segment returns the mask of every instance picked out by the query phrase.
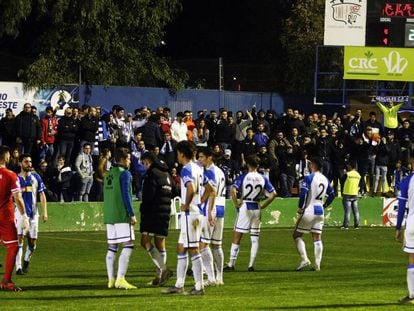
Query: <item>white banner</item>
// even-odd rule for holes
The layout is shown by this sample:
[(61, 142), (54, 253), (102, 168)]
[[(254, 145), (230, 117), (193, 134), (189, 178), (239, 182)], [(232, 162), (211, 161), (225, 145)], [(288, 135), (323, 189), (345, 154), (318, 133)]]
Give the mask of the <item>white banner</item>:
[(34, 91), (24, 91), (23, 83), (15, 82), (0, 82), (0, 119), (5, 115), (5, 110), (9, 108), (13, 111), (14, 115), (17, 115), (21, 110), (22, 112), (23, 107), (26, 102), (31, 103), (33, 102)]
[(365, 46), (366, 21), (367, 9), (367, 0), (325, 0), (325, 16), (324, 39), (324, 45), (349, 46)]
[[(398, 208), (398, 199), (396, 198), (384, 198), (383, 201), (383, 225), (390, 227), (391, 226), (395, 226), (397, 222)], [(403, 226), (405, 226), (406, 214), (405, 214), (403, 222)]]

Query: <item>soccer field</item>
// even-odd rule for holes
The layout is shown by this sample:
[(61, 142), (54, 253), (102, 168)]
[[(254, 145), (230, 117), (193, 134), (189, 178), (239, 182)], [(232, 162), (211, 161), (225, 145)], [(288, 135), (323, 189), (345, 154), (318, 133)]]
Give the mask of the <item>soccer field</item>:
[[(144, 285), (153, 278), (154, 272), (151, 260), (144, 250), (137, 246), (131, 258), (127, 279), (131, 283), (138, 286), (138, 290), (107, 289), (105, 264), (106, 244), (104, 232), (92, 232), (40, 233), (37, 251), (33, 256), (29, 274), (22, 276), (14, 276), (14, 282), (25, 290), (21, 293), (7, 292), (0, 292), (0, 310), (127, 310), (131, 308), (138, 310), (212, 310), (249, 310), (253, 309), (272, 310), (391, 310), (403, 308), (395, 302), (406, 295), (406, 256), (401, 250), (402, 245), (393, 241), (394, 229), (378, 227), (366, 227), (359, 230), (351, 229), (347, 231), (327, 227), (324, 232), (324, 255), (320, 273), (309, 270), (300, 272), (293, 271), (300, 261), (291, 237), (292, 229), (263, 229), (261, 235), (259, 255), (255, 266), (256, 272), (247, 272), (247, 266), (250, 253), (250, 240), (248, 236), (244, 237), (236, 267), (236, 272), (225, 273), (224, 278), (225, 286), (206, 288), (206, 296), (168, 296), (160, 294), (161, 288), (151, 288)], [(173, 231), (168, 239), (168, 262), (175, 274), (177, 231)], [(228, 258), (231, 238), (231, 230), (225, 230), (224, 247), (226, 262)], [(309, 255), (313, 260), (313, 246), (309, 236), (305, 236)], [(190, 276), (185, 284), (187, 290), (193, 286), (193, 280)], [(174, 276), (166, 286), (172, 286), (176, 280)], [(0, 250), (0, 258), (4, 259), (4, 250)]]

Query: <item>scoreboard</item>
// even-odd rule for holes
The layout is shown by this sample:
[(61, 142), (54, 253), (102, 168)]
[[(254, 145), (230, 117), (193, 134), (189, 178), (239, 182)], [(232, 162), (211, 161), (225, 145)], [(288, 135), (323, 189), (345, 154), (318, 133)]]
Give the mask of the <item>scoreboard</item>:
[(378, 46), (401, 47), (414, 47), (414, 0), (368, 0), (367, 3), (366, 40), (366, 46)]

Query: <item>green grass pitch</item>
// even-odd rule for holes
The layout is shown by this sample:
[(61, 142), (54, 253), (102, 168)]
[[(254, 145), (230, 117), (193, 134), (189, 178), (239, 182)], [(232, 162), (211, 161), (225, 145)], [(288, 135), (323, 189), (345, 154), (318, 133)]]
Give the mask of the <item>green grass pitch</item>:
[[(300, 261), (291, 237), (292, 229), (264, 229), (261, 234), (259, 255), (255, 266), (257, 272), (246, 272), (250, 250), (250, 238), (244, 235), (235, 272), (225, 273), (224, 278), (225, 285), (221, 287), (206, 288), (205, 296), (194, 297), (181, 295), (167, 296), (160, 294), (161, 288), (150, 288), (145, 285), (154, 275), (152, 263), (145, 251), (137, 245), (131, 258), (127, 280), (140, 288), (130, 291), (106, 288), (106, 271), (105, 264), (106, 244), (104, 232), (40, 233), (37, 251), (33, 256), (29, 273), (24, 276), (13, 275), (15, 283), (25, 289), (22, 293), (0, 292), (0, 310), (196, 310), (390, 310), (403, 308), (396, 301), (406, 295), (406, 256), (401, 249), (402, 245), (393, 241), (394, 230), (390, 228), (364, 228), (357, 230), (340, 230), (336, 228), (326, 228), (324, 232), (324, 254), (321, 271), (293, 271)], [(175, 274), (177, 232), (173, 230), (168, 239), (168, 262)], [(231, 230), (225, 230), (224, 251), (227, 262), (232, 234)], [(313, 260), (313, 247), (310, 236), (305, 236), (308, 253)], [(191, 276), (186, 283), (186, 289), (190, 289), (194, 283)], [(0, 249), (0, 258), (3, 262), (5, 250)], [(167, 285), (174, 285), (175, 275)]]

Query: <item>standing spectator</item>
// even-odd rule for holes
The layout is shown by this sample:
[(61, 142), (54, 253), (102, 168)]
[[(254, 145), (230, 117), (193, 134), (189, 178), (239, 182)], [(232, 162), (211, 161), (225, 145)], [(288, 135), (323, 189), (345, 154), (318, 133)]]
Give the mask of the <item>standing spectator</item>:
[(374, 187), (372, 195), (373, 197), (377, 193), (380, 177), (382, 182), (382, 196), (385, 196), (386, 182), (389, 160), (389, 155), (390, 147), (387, 143), (386, 137), (382, 137), (378, 145), (378, 149), (375, 161), (375, 178)]
[(266, 133), (265, 131), (265, 127), (264, 123), (260, 123), (262, 122), (258, 123), (256, 132), (253, 137), (254, 140), (259, 148), (263, 146), (267, 147), (267, 146), (269, 142), (269, 137)]
[(403, 125), (402, 128), (398, 129), (398, 140), (401, 147), (401, 158), (403, 165), (407, 167), (409, 162), (409, 160), (413, 154), (413, 149), (414, 131), (409, 120), (407, 119), (403, 121)]
[(192, 112), (188, 110), (184, 111), (184, 118), (183, 120), (184, 122), (187, 126), (187, 137), (189, 141), (193, 141), (193, 131), (196, 126), (192, 118)]
[(258, 151), (258, 147), (253, 137), (254, 133), (252, 128), (248, 128), (246, 132), (246, 137), (243, 142), (241, 150), (241, 167), (245, 169), (246, 165), (245, 159), (250, 155), (256, 154)]
[(387, 106), (386, 106), (379, 102), (376, 102), (377, 105), (379, 109), (383, 112), (384, 116), (384, 124), (386, 131), (390, 130), (394, 130), (398, 128), (398, 111), (403, 104), (404, 103), (399, 103), (395, 105), (394, 101), (390, 101)]
[(160, 159), (161, 159), (166, 163), (169, 168), (173, 167), (176, 161), (176, 154), (175, 150), (176, 148), (177, 142), (171, 138), (171, 134), (169, 132), (165, 132), (167, 133), (164, 133), (164, 139), (162, 143), (161, 142), (161, 146), (159, 154)]
[(22, 152), (30, 154), (36, 157), (37, 146), (41, 141), (41, 125), (40, 121), (38, 117), (32, 113), (31, 109), (32, 107), (30, 103), (25, 103), (24, 106), (23, 111), (19, 113), (16, 118), (15, 123), (16, 139), (16, 143), (22, 146)]
[(182, 112), (178, 112), (176, 116), (176, 120), (172, 123), (171, 128), (171, 133), (172, 139), (173, 139), (178, 142), (182, 141), (187, 140), (187, 133), (188, 131), (187, 126), (183, 121), (184, 115)]
[(375, 111), (371, 111), (369, 114), (369, 118), (365, 123), (365, 127), (370, 127), (373, 129), (373, 133), (378, 135), (382, 137), (385, 134), (384, 131), (383, 127), (381, 123), (377, 121)]
[[(19, 226), (23, 228), (26, 233), (29, 229), (29, 221), (25, 210), (25, 206), (21, 192), (21, 189), (17, 175), (6, 168), (10, 157), (10, 149), (6, 146), (0, 146), (0, 200), (2, 208), (0, 208), (0, 237), (3, 245), (7, 246), (6, 250), (4, 274), (0, 284), (0, 289), (10, 291), (18, 292), (23, 290), (13, 283), (11, 278), (15, 263), (16, 257), (18, 250), (18, 238), (15, 221), (15, 215), (21, 214)], [(15, 213), (13, 203), (13, 198), (18, 210)]]
[(360, 174), (355, 170), (355, 164), (350, 161), (346, 165), (347, 172), (343, 176), (341, 180), (341, 186), (342, 200), (344, 211), (344, 220), (341, 229), (348, 229), (350, 220), (350, 213), (351, 208), (354, 216), (354, 225), (355, 229), (359, 229), (359, 221), (358, 198), (358, 194), (360, 186), (361, 178)]
[(216, 122), (214, 141), (216, 144), (220, 144), (223, 150), (232, 148), (231, 147), (231, 145), (234, 139), (234, 132), (230, 126), (228, 120), (227, 121), (228, 114), (227, 110), (222, 110), (220, 114), (220, 119)]
[[(141, 245), (147, 252), (155, 265), (157, 271), (155, 278), (149, 283), (153, 286), (163, 286), (173, 274), (167, 266), (167, 254), (165, 240), (168, 235), (168, 231), (170, 219), (171, 207), (171, 200), (174, 195), (173, 182), (168, 172), (168, 168), (166, 164), (159, 161), (153, 153), (148, 152), (142, 155), (142, 160), (146, 168), (146, 173), (143, 182), (143, 189), (142, 202), (140, 206), (140, 218)], [(152, 244), (152, 237), (154, 237), (154, 244)]]
[(389, 186), (393, 185), (395, 184), (393, 179), (394, 175), (394, 172), (396, 168), (396, 164), (400, 159), (400, 146), (398, 140), (395, 139), (395, 135), (393, 130), (389, 130), (387, 134), (387, 143), (389, 147), (389, 151), (388, 158), (389, 156), (387, 175), (387, 181)]
[(79, 126), (79, 130), (80, 146), (82, 146), (86, 143), (90, 143), (90, 147), (95, 145), (96, 133), (98, 131), (99, 125), (99, 120), (97, 116), (97, 112), (95, 107), (89, 107), (88, 110), (87, 114), (81, 119)]
[(333, 188), (336, 195), (338, 192), (338, 184), (345, 172), (345, 165), (346, 161), (349, 156), (348, 151), (342, 139), (335, 139), (332, 145), (331, 162), (331, 170), (332, 176)]
[(132, 165), (131, 169), (133, 178), (133, 187), (134, 193), (137, 199), (140, 200), (142, 199), (142, 186), (143, 178), (145, 174), (146, 170), (145, 166), (143, 163), (141, 158), (144, 153), (147, 152), (146, 147), (144, 141), (139, 138), (143, 137), (137, 128), (134, 139), (130, 141), (130, 145), (131, 161)]
[(7, 165), (7, 168), (17, 174), (20, 172), (19, 157), (20, 159), (20, 152), (18, 147), (14, 147), (16, 148), (12, 149), (12, 153)]
[(47, 201), (50, 202), (56, 202), (58, 201), (57, 188), (57, 183), (56, 182), (53, 168), (49, 167), (49, 163), (44, 160), (40, 162), (39, 169), (37, 172), (38, 174), (41, 178), (45, 187), (45, 191), (44, 192), (46, 196)]
[(41, 149), (45, 151), (41, 152), (40, 161), (45, 160), (45, 158), (48, 163), (54, 155), (55, 150), (54, 149), (55, 140), (57, 135), (58, 125), (58, 121), (54, 113), (53, 108), (49, 106), (46, 108), (44, 118), (42, 118), (41, 123), (42, 128), (41, 143), (42, 144)]
[(82, 146), (82, 152), (78, 155), (76, 159), (75, 166), (77, 172), (80, 179), (80, 188), (78, 197), (78, 201), (82, 201), (87, 202), (89, 201), (89, 194), (92, 186), (93, 180), (93, 175), (94, 171), (93, 168), (93, 163), (91, 153), (91, 144), (87, 142)]
[(207, 146), (209, 139), (209, 130), (206, 126), (206, 123), (204, 119), (200, 119), (196, 126), (193, 130), (193, 139), (194, 143), (198, 146)]
[(230, 199), (231, 197), (231, 187), (238, 176), (239, 174), (240, 168), (239, 170), (238, 162), (233, 159), (232, 160), (231, 154), (232, 156), (232, 152), (229, 148), (224, 151), (224, 155), (221, 160), (217, 162), (217, 166), (223, 171), (225, 177), (226, 189), (226, 199)]
[(320, 158), (322, 159), (322, 163), (321, 172), (324, 175), (329, 179), (331, 179), (331, 159), (330, 159), (332, 151), (332, 144), (331, 139), (328, 135), (327, 129), (323, 128), (321, 129), (320, 130), (320, 137), (316, 138), (315, 141), (315, 155)]
[(0, 133), (1, 141), (2, 145), (5, 145), (12, 149), (13, 149), (16, 143), (15, 121), (15, 117), (13, 113), (13, 110), (9, 108), (8, 107), (5, 111), (5, 115), (0, 121)]
[(282, 154), (279, 159), (280, 167), (280, 176), (281, 196), (285, 198), (292, 196), (292, 188), (294, 187), (296, 178), (296, 168), (297, 160), (293, 156), (293, 150), (292, 146), (288, 146), (286, 152)]
[(395, 165), (395, 169), (393, 173), (394, 174), (393, 179), (394, 195), (397, 196), (398, 194), (400, 182), (401, 183), (405, 177), (407, 177), (410, 172), (407, 168), (402, 166), (402, 161), (400, 160), (398, 160)]
[(59, 119), (58, 124), (58, 134), (57, 138), (58, 144), (58, 155), (62, 155), (65, 156), (65, 163), (70, 164), (71, 155), (74, 148), (75, 139), (77, 135), (78, 129), (78, 123), (77, 119), (73, 116), (73, 112), (72, 108), (66, 108), (65, 111), (64, 116)]
[(139, 129), (142, 133), (142, 137), (144, 141), (147, 150), (152, 151), (155, 147), (159, 147), (160, 146), (163, 139), (159, 125), (160, 123), (160, 117), (157, 115), (153, 115), (149, 116), (148, 121), (141, 127)]
[(177, 169), (176, 167), (172, 167), (170, 170), (170, 174), (172, 178), (173, 182), (173, 185), (175, 189), (174, 193), (178, 196), (180, 196), (181, 179), (179, 174), (177, 173)]
[(246, 114), (247, 118), (244, 118), (245, 116), (242, 111), (237, 111), (236, 115), (235, 130), (235, 139), (233, 145), (233, 156), (235, 160), (241, 162), (241, 154), (243, 146), (243, 143), (247, 135), (247, 128), (251, 127), (251, 126), (253, 119), (252, 114), (251, 116), (250, 110), (246, 110)]
[(300, 137), (299, 132), (297, 128), (292, 128), (292, 130), (290, 134), (287, 138), (289, 142), (292, 146), (293, 148), (293, 152), (294, 156), (298, 161), (301, 156), (301, 153), (303, 140), (301, 136)]
[[(108, 245), (108, 250), (106, 256), (106, 265), (108, 277), (108, 288), (136, 289), (136, 286), (132, 285), (126, 281), (125, 277), (134, 245), (135, 236), (133, 227), (137, 222), (132, 205), (131, 190), (131, 184), (132, 178), (129, 169), (131, 161), (129, 151), (125, 148), (118, 148), (115, 153), (115, 160), (117, 165), (112, 168), (105, 177), (104, 186), (104, 222), (106, 225)], [(122, 251), (118, 260), (118, 269), (116, 279), (115, 278), (115, 260), (119, 245), (122, 245)]]
[(272, 162), (268, 153), (267, 149), (268, 148), (264, 145), (259, 148), (259, 153), (258, 151), (257, 155), (259, 159), (259, 163), (258, 172), (269, 178), (270, 170), (272, 166)]
[(263, 131), (268, 135), (270, 135), (270, 126), (268, 122), (265, 117), (266, 117), (265, 111), (261, 109), (262, 110), (259, 110), (255, 118), (254, 118), (252, 127), (255, 129), (258, 129), (259, 124), (263, 124), (264, 128)]

